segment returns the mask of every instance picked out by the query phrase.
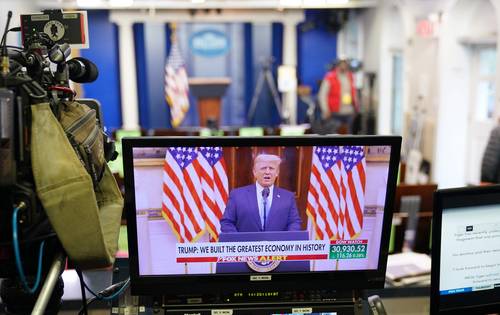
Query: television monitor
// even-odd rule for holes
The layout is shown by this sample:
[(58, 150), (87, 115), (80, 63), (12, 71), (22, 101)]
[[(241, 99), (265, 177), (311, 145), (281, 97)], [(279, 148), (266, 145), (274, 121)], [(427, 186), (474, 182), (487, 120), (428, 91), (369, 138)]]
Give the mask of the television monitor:
[(432, 244), (431, 306), (431, 314), (483, 314), (498, 313), (500, 309), (500, 185), (438, 190), (435, 195), (435, 203), (433, 217)]
[[(343, 290), (384, 287), (390, 228), (400, 152), (401, 138), (394, 136), (304, 136), (300, 137), (140, 137), (123, 139), (125, 194), (132, 293), (138, 295), (171, 296), (205, 296), (229, 293), (231, 297), (273, 297), (283, 290), (293, 291), (298, 290)], [(261, 293), (230, 294), (242, 290)], [(269, 186), (265, 205), (262, 193)], [(264, 221), (264, 205), (267, 209)]]

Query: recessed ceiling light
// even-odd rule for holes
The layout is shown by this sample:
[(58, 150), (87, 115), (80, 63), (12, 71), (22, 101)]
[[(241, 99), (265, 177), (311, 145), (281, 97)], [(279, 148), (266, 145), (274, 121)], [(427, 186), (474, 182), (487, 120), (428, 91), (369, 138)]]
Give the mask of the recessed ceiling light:
[(77, 0), (77, 5), (80, 7), (94, 7), (98, 6), (102, 4), (102, 1), (100, 0)]
[(301, 6), (302, 2), (302, 0), (280, 0), (280, 5), (283, 6), (289, 7), (290, 6)]
[(132, 5), (133, 4), (133, 0), (109, 0), (110, 5), (114, 7), (127, 7)]
[(345, 4), (349, 3), (349, 0), (326, 0), (326, 4), (328, 5), (332, 5)]
[(325, 0), (304, 0), (303, 2), (304, 6), (324, 6), (325, 4)]
[(432, 13), (428, 15), (429, 22), (430, 21), (435, 23), (439, 21), (439, 17), (438, 13)]

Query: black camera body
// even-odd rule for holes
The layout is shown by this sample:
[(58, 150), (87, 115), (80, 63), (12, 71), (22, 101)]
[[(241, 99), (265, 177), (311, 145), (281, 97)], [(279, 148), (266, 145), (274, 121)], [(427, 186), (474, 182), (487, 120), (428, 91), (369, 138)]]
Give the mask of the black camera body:
[[(28, 240), (37, 238), (41, 234), (51, 234), (47, 229), (50, 225), (42, 222), (47, 220), (37, 198), (32, 177), (29, 140), (30, 130), (30, 110), (29, 105), (36, 100), (43, 101), (48, 101), (48, 93), (41, 93), (43, 88), (26, 72), (17, 70), (25, 66), (14, 60), (9, 62), (12, 70), (17, 71), (13, 77), (4, 77), (0, 82), (0, 176), (0, 277), (8, 277), (16, 273), (14, 268), (11, 245), (12, 235), (12, 213), (14, 206), (22, 202), (26, 205), (26, 209), (23, 213), (19, 233), (20, 239)], [(25, 262), (27, 271), (32, 268), (28, 265), (37, 259), (28, 259), (34, 255), (23, 251), (27, 258)], [(41, 97), (33, 99), (29, 94), (36, 95)], [(45, 227), (45, 231), (38, 231), (43, 226)]]
[[(21, 16), (21, 27), (8, 28), (12, 13), (10, 12), (0, 47), (1, 64), (0, 85), (0, 278), (9, 278), (2, 283), (0, 294), (4, 303), (33, 305), (33, 301), (39, 291), (28, 293), (19, 284), (19, 264), (15, 260), (19, 255), (23, 258), (22, 265), (28, 283), (32, 283), (40, 265), (38, 261), (40, 241), (45, 241), (45, 253), (42, 258), (42, 275), (46, 275), (54, 254), (63, 250), (37, 196), (32, 172), (30, 143), (31, 131), (31, 106), (40, 103), (49, 103), (54, 115), (57, 116), (61, 102), (74, 100), (76, 95), (69, 85), (70, 80), (80, 83), (92, 82), (97, 78), (98, 72), (97, 67), (91, 62), (83, 58), (66, 59), (70, 56), (70, 43), (63, 41), (78, 37), (78, 31), (70, 30), (73, 24), (81, 26), (82, 14), (64, 13), (59, 10), (51, 10), (41, 14)], [(6, 36), (9, 31), (23, 31), (23, 47), (6, 46)], [(104, 153), (107, 161), (115, 157), (114, 144), (103, 131)], [(83, 103), (96, 110), (97, 118), (102, 130), (102, 119), (98, 101), (86, 99)], [(14, 237), (19, 245), (19, 254), (14, 251)], [(16, 208), (22, 208), (16, 221), (14, 214)], [(14, 305), (9, 312), (16, 313)], [(61, 294), (55, 300), (60, 302)], [(47, 165), (47, 167), (57, 167), (57, 165)], [(86, 37), (80, 34), (80, 38)]]

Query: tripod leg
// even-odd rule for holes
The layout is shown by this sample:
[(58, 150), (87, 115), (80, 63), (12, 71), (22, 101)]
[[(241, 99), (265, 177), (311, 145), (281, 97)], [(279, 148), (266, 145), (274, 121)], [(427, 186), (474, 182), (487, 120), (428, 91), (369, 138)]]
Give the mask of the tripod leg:
[(254, 93), (252, 99), (248, 114), (248, 122), (251, 123), (251, 122), (254, 117), (256, 110), (258, 102), (259, 97), (261, 93), (264, 81), (264, 75), (262, 71), (259, 75)]
[(31, 315), (41, 315), (45, 314), (45, 310), (50, 299), (55, 285), (61, 273), (64, 268), (65, 256), (61, 253), (59, 253), (54, 260), (52, 264), (43, 286), (40, 292), (35, 305), (32, 311)]
[(273, 97), (274, 102), (279, 114), (282, 121), (287, 119), (287, 117), (284, 117), (283, 107), (282, 106), (277, 89), (274, 82), (274, 79), (270, 70), (267, 70), (265, 76), (266, 76), (266, 80), (268, 84), (270, 90)]

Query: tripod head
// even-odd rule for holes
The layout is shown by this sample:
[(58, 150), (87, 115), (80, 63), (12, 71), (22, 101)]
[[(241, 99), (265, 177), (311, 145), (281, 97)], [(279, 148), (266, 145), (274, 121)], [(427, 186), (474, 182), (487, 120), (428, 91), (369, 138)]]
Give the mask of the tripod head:
[(261, 57), (259, 61), (259, 63), (263, 71), (270, 70), (272, 66), (275, 62), (275, 60), (274, 56), (270, 56), (266, 57)]

